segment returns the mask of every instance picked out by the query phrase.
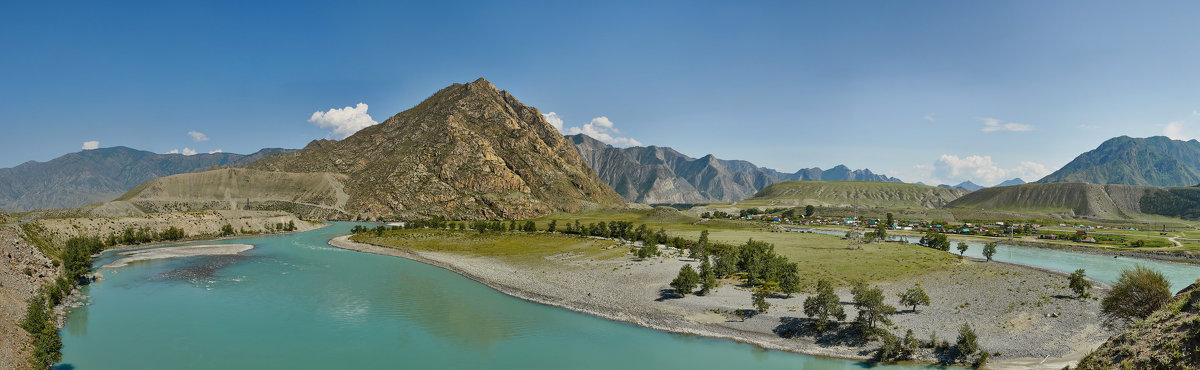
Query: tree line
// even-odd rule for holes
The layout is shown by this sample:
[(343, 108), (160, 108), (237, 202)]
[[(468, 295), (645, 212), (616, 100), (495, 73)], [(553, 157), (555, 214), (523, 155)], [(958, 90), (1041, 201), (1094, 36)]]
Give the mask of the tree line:
[(56, 323), (57, 319), (53, 311), (71, 292), (77, 285), (90, 283), (91, 279), (90, 273), (92, 261), (91, 256), (103, 250), (106, 246), (99, 238), (83, 237), (76, 237), (68, 240), (59, 257), (62, 268), (60, 276), (39, 288), (36, 294), (27, 301), (26, 313), (20, 324), (21, 328), (29, 334), (33, 340), (33, 351), (29, 359), (30, 365), (36, 369), (48, 369), (61, 360), (62, 341)]

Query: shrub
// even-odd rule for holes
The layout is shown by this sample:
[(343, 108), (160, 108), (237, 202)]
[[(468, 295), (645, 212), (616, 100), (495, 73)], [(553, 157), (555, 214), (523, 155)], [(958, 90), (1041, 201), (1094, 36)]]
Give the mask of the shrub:
[(1163, 306), (1171, 296), (1169, 283), (1161, 273), (1139, 265), (1132, 269), (1122, 271), (1108, 296), (1101, 301), (1101, 314), (1109, 325), (1124, 324), (1146, 317)]

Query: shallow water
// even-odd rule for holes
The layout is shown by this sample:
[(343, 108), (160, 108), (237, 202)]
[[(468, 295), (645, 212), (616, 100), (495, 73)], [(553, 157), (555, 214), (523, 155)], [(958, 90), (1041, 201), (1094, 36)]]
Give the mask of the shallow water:
[[(1139, 264), (1161, 272), (1171, 284), (1172, 291), (1177, 293), (1200, 278), (1200, 266), (1187, 264), (1122, 257), (1115, 258), (1110, 255), (1094, 254), (1008, 245), (1000, 241), (997, 247), (997, 253), (993, 256), (993, 260), (1038, 267), (1065, 272), (1073, 272), (1078, 269), (1084, 269), (1087, 276), (1109, 284), (1115, 283), (1121, 271), (1134, 267)], [(977, 258), (984, 258), (982, 251), (985, 242), (967, 241), (969, 248), (964, 255)], [(809, 229), (815, 233), (839, 236), (844, 236), (845, 232), (840, 232), (829, 230)], [(957, 253), (958, 240), (952, 240), (952, 252)], [(908, 241), (915, 244), (921, 237), (908, 237)]]
[[(210, 369), (254, 368), (275, 369), (385, 368), (606, 369), (643, 368), (668, 369), (796, 369), (849, 369), (874, 367), (864, 363), (770, 351), (730, 341), (670, 334), (515, 299), (449, 271), (400, 258), (347, 251), (326, 245), (329, 238), (346, 233), (355, 224), (343, 223), (305, 233), (234, 240), (227, 242), (252, 244), (257, 247), (237, 256), (204, 256), (142, 262), (125, 267), (100, 271), (106, 278), (86, 288), (94, 303), (72, 311), (63, 330), (63, 368), (98, 369), (138, 369), (143, 368)], [(98, 267), (116, 258), (111, 253), (95, 261)], [(873, 366), (886, 369), (925, 368), (918, 366)]]

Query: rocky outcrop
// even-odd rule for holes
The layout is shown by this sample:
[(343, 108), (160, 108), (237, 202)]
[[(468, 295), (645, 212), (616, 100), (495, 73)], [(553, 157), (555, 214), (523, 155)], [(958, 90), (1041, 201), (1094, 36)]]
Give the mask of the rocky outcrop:
[(320, 172), (346, 174), (345, 190), (349, 197), (346, 208), (350, 213), (370, 217), (398, 217), (403, 218), (441, 216), (455, 219), (534, 218), (557, 211), (576, 211), (593, 205), (618, 206), (624, 204), (619, 195), (601, 181), (569, 143), (535, 108), (524, 105), (506, 91), (501, 91), (483, 78), (474, 82), (449, 86), (416, 106), (340, 141), (316, 140), (300, 151), (268, 157), (251, 165), (252, 169), (301, 173)]
[(750, 197), (768, 185), (782, 181), (867, 181), (900, 182), (900, 180), (873, 173), (869, 170), (851, 170), (845, 166), (840, 165), (828, 170), (817, 168), (804, 169), (791, 174), (759, 167), (750, 162), (738, 160), (721, 160), (710, 154), (700, 158), (691, 158), (668, 147), (649, 146), (645, 147), (617, 148), (582, 134), (567, 136), (587, 164), (599, 175), (600, 179), (613, 188), (628, 202), (651, 204), (660, 203), (687, 203), (739, 201)]
[(0, 225), (0, 369), (23, 369), (29, 366), (27, 359), (32, 349), (32, 339), (19, 325), (24, 317), (27, 300), (35, 295), (39, 287), (50, 282), (61, 273), (50, 259), (23, 238), (21, 229), (15, 225)]

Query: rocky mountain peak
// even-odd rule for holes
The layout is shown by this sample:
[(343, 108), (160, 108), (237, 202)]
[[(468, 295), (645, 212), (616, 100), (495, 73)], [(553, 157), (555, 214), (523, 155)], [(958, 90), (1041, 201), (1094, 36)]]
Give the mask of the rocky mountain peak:
[(414, 107), (391, 117), (380, 124), (368, 127), (343, 140), (305, 149), (292, 155), (267, 158), (255, 164), (252, 168), (288, 172), (328, 172), (348, 175), (346, 186), (350, 199), (347, 203), (347, 211), (367, 216), (423, 217), (438, 216), (460, 219), (533, 218), (557, 211), (574, 211), (590, 205), (622, 205), (621, 198), (589, 169), (569, 142), (535, 108), (526, 106), (506, 91), (499, 90), (484, 78), (465, 84), (454, 84), (440, 90)]

